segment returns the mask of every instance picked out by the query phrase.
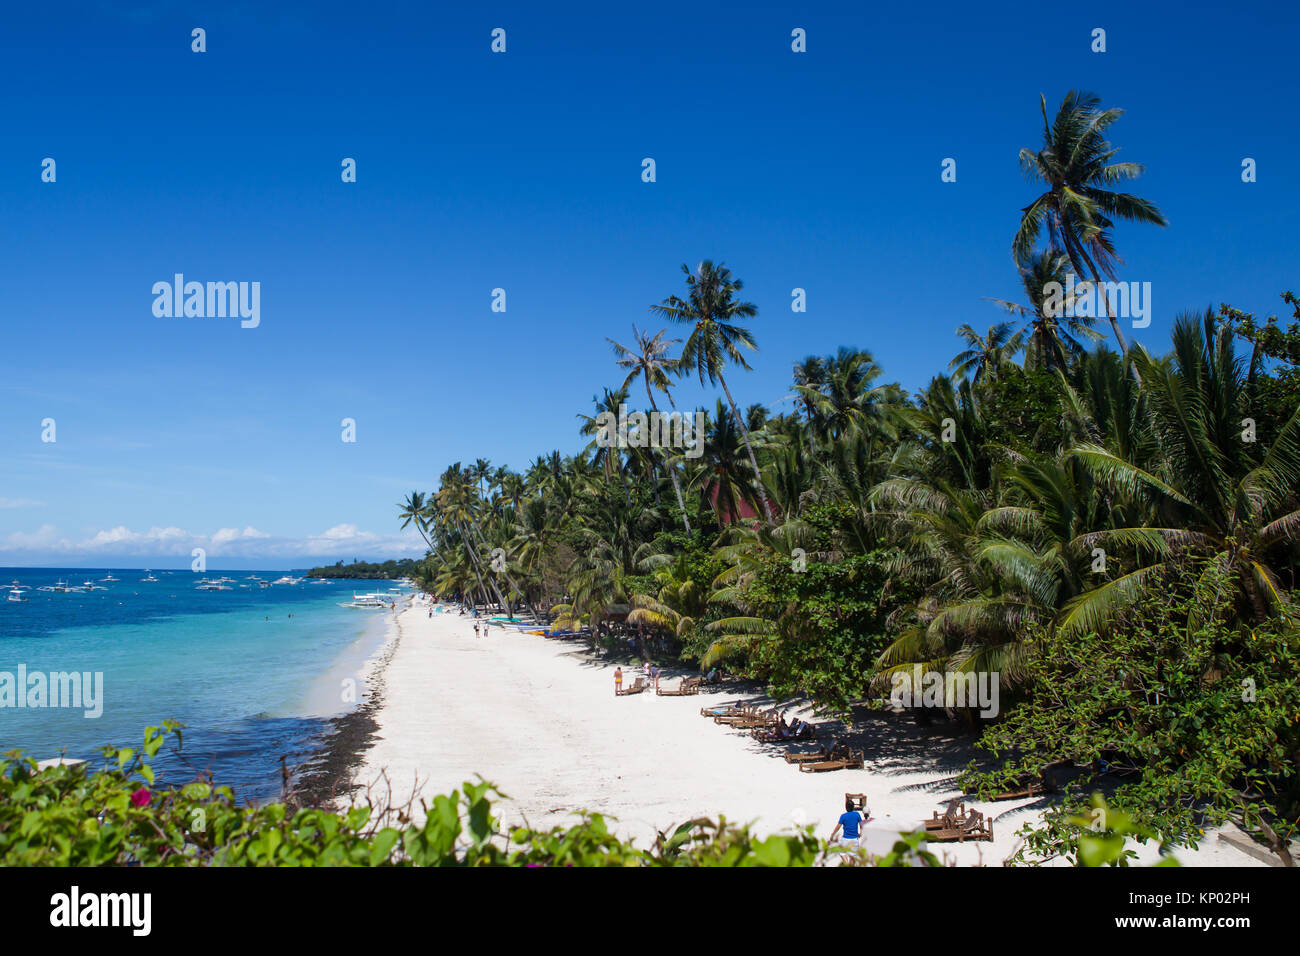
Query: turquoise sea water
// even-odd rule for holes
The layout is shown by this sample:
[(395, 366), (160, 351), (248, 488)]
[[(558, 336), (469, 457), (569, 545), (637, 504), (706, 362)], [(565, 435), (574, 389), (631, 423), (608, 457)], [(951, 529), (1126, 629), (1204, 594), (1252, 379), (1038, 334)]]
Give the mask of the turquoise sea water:
[[(389, 611), (339, 608), (354, 591), (387, 590), (394, 582), (336, 581), (260, 588), (250, 575), (273, 581), (287, 572), (210, 570), (206, 576), (235, 578), (230, 591), (195, 591), (200, 575), (185, 571), (154, 571), (158, 583), (142, 582), (144, 571), (113, 569), (117, 582), (101, 582), (108, 569), (0, 569), (0, 585), (16, 579), (30, 589), (25, 602), (8, 602), (9, 587), (0, 588), (0, 673), (75, 672), (103, 672), (102, 715), (89, 720), (81, 709), (0, 707), (0, 753), (17, 748), (39, 759), (60, 755), (97, 760), (102, 745), (139, 746), (143, 728), (169, 718), (186, 723), (182, 752), (161, 754), (155, 764), (162, 784), (184, 784), (199, 770), (212, 770), (218, 782), (233, 786), (239, 799), (262, 800), (279, 795), (281, 756), (291, 769), (309, 758), (330, 718), (348, 710), (343, 684), (382, 641)], [(89, 579), (106, 589), (85, 593), (49, 593), (35, 589), (61, 580), (76, 586)]]

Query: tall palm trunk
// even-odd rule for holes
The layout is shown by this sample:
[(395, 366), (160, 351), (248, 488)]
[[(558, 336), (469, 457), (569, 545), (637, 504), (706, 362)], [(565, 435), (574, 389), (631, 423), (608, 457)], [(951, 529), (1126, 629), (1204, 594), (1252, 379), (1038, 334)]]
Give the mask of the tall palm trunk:
[(1134, 364), (1128, 362), (1128, 343), (1119, 326), (1100, 276), (1098, 268), (1082, 246), (1076, 242), (1077, 252), (1087, 266), (1095, 287), (1099, 290), (1104, 304), (1108, 320), (1121, 350), (1123, 360), (1130, 365), (1131, 372), (1137, 384), (1141, 386), (1142, 382), (1140, 374)]
[[(528, 598), (527, 591), (519, 586), (507, 568), (503, 571), (512, 589), (520, 594), (522, 600), (532, 614), (536, 614), (535, 610)], [(473, 529), (483, 547), (490, 553), (489, 543), (475, 522)], [(513, 617), (513, 601), (509, 606), (509, 614)], [(498, 596), (500, 596), (499, 588), (497, 590)]]
[[(484, 579), (480, 573), (480, 561), (473, 544), (473, 539), (467, 532), (462, 523), (461, 533), (466, 545), (467, 551), (473, 565), (481, 587), (484, 583)], [(493, 579), (489, 576), (485, 582), (490, 585), (492, 591), (495, 595), (499, 604), (503, 609), (507, 607), (507, 603)], [(488, 596), (484, 588), (484, 596), (486, 600)]]
[[(682, 513), (682, 518), (686, 532), (691, 534), (691, 527), (687, 516), (683, 497), (674, 465), (670, 460), (665, 466), (669, 473), (676, 496), (679, 508)], [(652, 410), (657, 416), (659, 412), (647, 379), (646, 388)], [(697, 436), (697, 441), (701, 438)]]
[(755, 477), (758, 494), (768, 523), (773, 523), (773, 516), (756, 458), (750, 443), (749, 432), (725, 381), (725, 377), (720, 372), (718, 378), (723, 388), (736, 421), (741, 431), (746, 449)]

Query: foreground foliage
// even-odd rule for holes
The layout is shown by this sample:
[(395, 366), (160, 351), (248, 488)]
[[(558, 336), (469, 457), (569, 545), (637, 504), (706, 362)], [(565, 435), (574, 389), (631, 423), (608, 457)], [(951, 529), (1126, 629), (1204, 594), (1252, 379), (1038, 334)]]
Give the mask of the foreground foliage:
[[(491, 798), (501, 795), (487, 782), (469, 783), (426, 804), (424, 821), (414, 825), (406, 808), (355, 806), (341, 812), (276, 803), (260, 806), (239, 806), (231, 789), (202, 779), (175, 789), (155, 789), (151, 761), (172, 732), (180, 743), (180, 726), (170, 722), (146, 729), (141, 750), (105, 748), (105, 767), (90, 773), (85, 765), (64, 765), (38, 771), (35, 762), (13, 751), (0, 761), (0, 866), (456, 866), (803, 867), (818, 865), (941, 866), (936, 854), (920, 848), (921, 835), (904, 836), (887, 855), (873, 859), (830, 846), (807, 830), (764, 837), (724, 819), (694, 819), (659, 835), (653, 847), (642, 849), (613, 835), (602, 815), (584, 813), (576, 824), (544, 830), (522, 827), (504, 830), (492, 811)], [(1079, 860), (1087, 866), (1118, 862), (1122, 853), (1107, 853)], [(1067, 840), (1096, 838), (1080, 829)]]

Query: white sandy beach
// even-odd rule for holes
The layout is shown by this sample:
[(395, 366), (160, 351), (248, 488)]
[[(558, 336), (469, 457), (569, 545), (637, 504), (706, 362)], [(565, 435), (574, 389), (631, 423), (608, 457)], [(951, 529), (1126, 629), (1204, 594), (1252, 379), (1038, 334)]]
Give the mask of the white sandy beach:
[[(510, 797), (495, 808), (509, 826), (523, 821), (544, 826), (569, 822), (582, 808), (615, 817), (614, 830), (644, 846), (660, 831), (694, 817), (724, 815), (768, 833), (811, 822), (826, 837), (842, 811), (845, 792), (866, 792), (873, 818), (882, 825), (916, 826), (958, 793), (953, 777), (972, 758), (968, 739), (941, 725), (923, 730), (904, 717), (885, 714), (873, 717), (847, 735), (868, 754), (866, 769), (806, 774), (781, 759), (787, 746), (765, 744), (700, 716), (700, 707), (760, 698), (725, 690), (684, 697), (614, 696), (613, 665), (590, 659), (584, 642), (555, 640), (499, 628), (476, 640), (472, 619), (445, 612), (428, 617), (427, 607), (417, 603), (398, 613), (375, 673), (384, 682), (375, 745), (366, 754), (357, 782), (383, 788), (381, 773), (386, 771), (396, 800), (405, 801), (418, 781), (423, 796), (445, 793), (480, 774)], [(1044, 804), (1024, 800), (973, 805), (993, 817), (994, 842), (932, 844), (931, 848), (959, 864), (1000, 864), (1018, 843), (1015, 834)], [(1263, 866), (1258, 859), (1210, 835), (1198, 851), (1175, 854), (1187, 866)], [(844, 727), (826, 724), (819, 739), (844, 734)], [(676, 674), (661, 679), (661, 686), (676, 687)], [(1142, 849), (1143, 859), (1155, 859), (1154, 847)]]

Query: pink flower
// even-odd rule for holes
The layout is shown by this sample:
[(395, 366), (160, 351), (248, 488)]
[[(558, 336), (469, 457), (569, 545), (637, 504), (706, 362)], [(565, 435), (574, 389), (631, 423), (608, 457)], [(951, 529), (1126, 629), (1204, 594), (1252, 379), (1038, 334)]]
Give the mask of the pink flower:
[(132, 806), (137, 807), (147, 806), (151, 800), (151, 792), (146, 788), (142, 788), (133, 792), (130, 797), (130, 802)]

